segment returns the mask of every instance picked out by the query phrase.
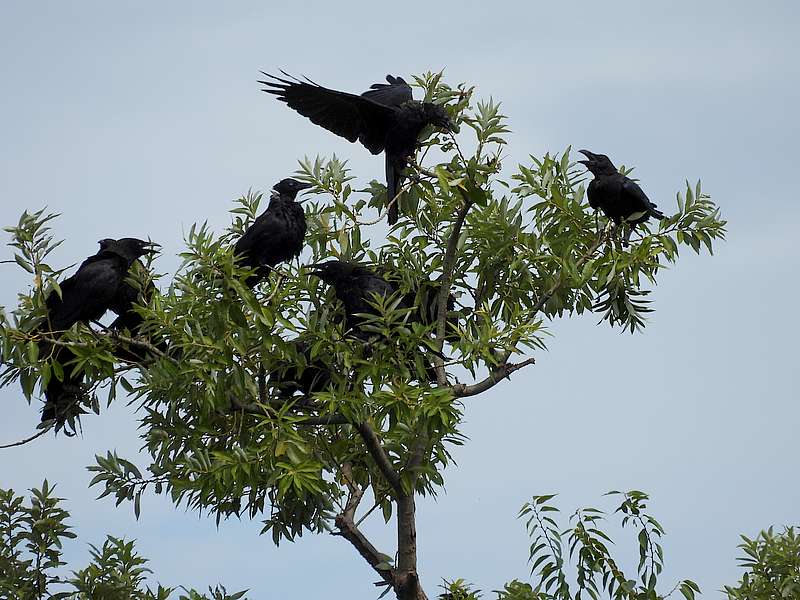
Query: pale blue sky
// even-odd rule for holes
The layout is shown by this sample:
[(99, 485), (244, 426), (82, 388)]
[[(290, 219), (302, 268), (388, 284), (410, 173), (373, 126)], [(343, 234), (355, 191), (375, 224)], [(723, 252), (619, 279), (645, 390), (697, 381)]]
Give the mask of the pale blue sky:
[[(527, 539), (515, 511), (533, 493), (560, 492), (563, 510), (598, 503), (607, 489), (647, 489), (654, 497), (653, 510), (667, 530), (667, 576), (696, 579), (711, 599), (738, 575), (734, 560), (739, 533), (800, 520), (800, 483), (796, 475), (799, 415), (796, 359), (798, 260), (794, 247), (800, 212), (794, 200), (799, 101), (798, 10), (795, 2), (406, 2), (396, 8), (373, 2), (218, 3), (214, 2), (4, 2), (0, 7), (0, 77), (3, 87), (0, 115), (0, 225), (15, 222), (22, 210), (47, 206), (63, 214), (54, 227), (66, 240), (53, 263), (67, 265), (93, 252), (100, 237), (149, 236), (165, 245), (159, 269), (175, 269), (182, 233), (196, 220), (223, 228), (232, 199), (251, 187), (264, 189), (291, 172), (302, 155), (335, 153), (348, 159), (363, 182), (381, 175), (382, 160), (315, 127), (258, 91), (257, 71), (283, 68), (340, 89), (360, 91), (390, 72), (404, 75), (445, 68), (448, 81), (475, 83), (479, 95), (502, 100), (512, 131), (508, 165), (548, 150), (584, 146), (634, 166), (651, 198), (669, 209), (685, 178), (702, 180), (729, 220), (729, 239), (714, 258), (686, 256), (652, 295), (657, 309), (645, 334), (631, 338), (595, 325), (596, 317), (552, 324), (553, 341), (534, 367), (466, 404), (468, 444), (454, 452), (459, 466), (448, 470), (446, 494), (419, 505), (420, 565), (430, 595), (442, 577), (464, 577), (488, 591), (526, 573)], [(257, 523), (232, 521), (215, 528), (213, 521), (175, 510), (161, 498), (146, 499), (141, 521), (86, 488), (93, 454), (113, 449), (130, 456), (139, 447), (133, 413), (119, 402), (99, 418), (86, 418), (84, 438), (43, 438), (24, 448), (0, 451), (0, 486), (24, 490), (46, 478), (58, 482), (83, 541), (66, 547), (78, 567), (106, 533), (135, 537), (163, 583), (203, 586), (222, 580), (230, 589), (251, 588), (251, 598), (375, 598), (374, 575), (343, 539), (326, 536), (308, 537), (275, 550)], [(16, 389), (1, 390), (0, 443), (27, 436), (39, 417)], [(26, 282), (16, 269), (3, 265), (0, 303), (9, 306)], [(368, 529), (380, 548), (393, 549), (393, 531), (376, 523)]]

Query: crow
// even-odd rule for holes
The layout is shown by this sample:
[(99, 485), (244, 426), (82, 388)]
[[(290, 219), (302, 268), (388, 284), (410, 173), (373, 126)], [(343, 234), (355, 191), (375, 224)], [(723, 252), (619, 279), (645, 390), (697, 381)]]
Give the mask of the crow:
[[(119, 240), (100, 240), (101, 249), (82, 263), (75, 274), (60, 283), (61, 295), (52, 290), (45, 301), (47, 311), (46, 324), (40, 325), (37, 331), (49, 333), (49, 337), (59, 337), (61, 333), (80, 321), (86, 323), (99, 319), (118, 299), (128, 269), (137, 258), (155, 250), (155, 244), (134, 238), (123, 238)], [(46, 401), (42, 413), (42, 422), (55, 419), (59, 427), (82, 412), (78, 402), (84, 398), (81, 388), (83, 372), (73, 372), (72, 367), (65, 367), (62, 382), (53, 374), (45, 390)], [(45, 356), (63, 366), (75, 359), (75, 355), (68, 347), (52, 345), (46, 340), (39, 343), (40, 356)]]
[(310, 183), (304, 183), (291, 178), (286, 178), (275, 184), (268, 208), (258, 217), (235, 244), (234, 253), (238, 258), (240, 265), (255, 269), (255, 273), (247, 278), (245, 282), (251, 288), (264, 279), (275, 265), (281, 262), (290, 260), (301, 253), (307, 228), (304, 210), (295, 200), (299, 191), (312, 187)]
[[(360, 263), (347, 261), (333, 260), (327, 262), (309, 265), (311, 269), (310, 273), (334, 288), (335, 295), (344, 304), (344, 326), (346, 331), (350, 331), (357, 337), (364, 339), (370, 335), (362, 330), (364, 320), (360, 315), (378, 315), (377, 309), (373, 304), (379, 299), (385, 299), (394, 294), (398, 291), (398, 287), (388, 281), (372, 269)], [(398, 308), (409, 308), (404, 298), (400, 297)]]
[[(104, 239), (99, 242), (102, 250), (116, 250), (125, 257), (130, 264), (125, 278), (119, 287), (118, 292), (108, 308), (118, 316), (110, 325), (111, 329), (121, 332), (127, 330), (134, 337), (139, 337), (143, 335), (142, 327), (145, 318), (133, 308), (135, 304), (143, 305), (149, 302), (156, 290), (153, 280), (148, 277), (143, 287), (135, 283), (130, 283), (131, 269), (135, 269), (142, 275), (146, 269), (138, 257), (132, 257), (131, 250), (119, 245), (124, 240)], [(113, 351), (116, 357), (129, 362), (141, 362), (147, 358), (147, 353), (139, 348), (120, 346)], [(165, 353), (168, 348), (165, 342), (161, 341), (153, 345)], [(159, 246), (153, 243), (153, 247)]]
[(262, 90), (274, 95), (298, 113), (308, 118), (314, 123), (352, 142), (358, 141), (373, 154), (385, 153), (385, 166), (389, 225), (394, 225), (398, 219), (397, 197), (401, 179), (408, 160), (416, 151), (420, 134), (427, 124), (456, 133), (457, 128), (443, 106), (427, 102), (420, 102), (413, 99), (411, 87), (400, 77), (386, 76), (387, 84), (373, 84), (367, 92), (357, 95), (325, 88), (309, 80), (302, 81), (282, 72), (287, 78), (281, 78), (262, 72), (267, 80), (257, 82), (267, 86)]
[(580, 161), (595, 177), (586, 189), (589, 203), (594, 210), (599, 209), (618, 226), (623, 222), (629, 223), (631, 227), (626, 236), (627, 241), (635, 225), (647, 221), (651, 217), (661, 220), (667, 217), (657, 209), (657, 205), (651, 202), (637, 183), (620, 173), (611, 161), (606, 155), (596, 154), (586, 150), (579, 150), (589, 159)]
[[(440, 282), (428, 281), (422, 282), (418, 287), (404, 294), (399, 294), (400, 288), (399, 282), (388, 280), (376, 270), (359, 263), (345, 261), (334, 260), (326, 262), (310, 265), (310, 273), (334, 288), (335, 295), (344, 305), (344, 328), (356, 338), (368, 343), (371, 334), (363, 329), (364, 320), (360, 315), (378, 315), (375, 305), (376, 300), (397, 296), (396, 309), (410, 309), (407, 318), (412, 322), (418, 322), (426, 326), (434, 326)], [(427, 357), (423, 357), (423, 365), (429, 380), (436, 381), (435, 370)], [(453, 340), (456, 325), (448, 315), (448, 339)], [(425, 346), (425, 353), (430, 353), (445, 359), (444, 355)], [(449, 309), (453, 307), (455, 300), (450, 294), (447, 305)], [(379, 267), (383, 272), (388, 270)]]
[(279, 365), (272, 371), (270, 379), (276, 390), (279, 397), (288, 399), (300, 391), (305, 396), (310, 396), (315, 393), (322, 391), (330, 386), (332, 378), (332, 368), (329, 356), (318, 356), (311, 358), (311, 343), (302, 335), (291, 342), (300, 360), (292, 363), (286, 362)]

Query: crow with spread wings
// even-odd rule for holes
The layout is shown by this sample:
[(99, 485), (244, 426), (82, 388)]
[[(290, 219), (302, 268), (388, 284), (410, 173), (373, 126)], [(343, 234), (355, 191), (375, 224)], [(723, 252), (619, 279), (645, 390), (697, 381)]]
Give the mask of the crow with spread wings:
[(373, 154), (384, 152), (387, 190), (388, 221), (391, 226), (398, 221), (397, 198), (403, 171), (407, 165), (407, 161), (417, 149), (419, 135), (427, 124), (451, 131), (456, 131), (456, 127), (443, 106), (431, 103), (415, 101), (409, 84), (400, 77), (386, 75), (387, 84), (374, 84), (363, 94), (357, 95), (325, 88), (308, 80), (302, 81), (284, 73), (285, 79), (262, 72), (267, 79), (258, 82), (266, 86), (263, 91), (273, 94), (295, 111), (308, 118), (314, 123), (354, 143), (358, 141)]

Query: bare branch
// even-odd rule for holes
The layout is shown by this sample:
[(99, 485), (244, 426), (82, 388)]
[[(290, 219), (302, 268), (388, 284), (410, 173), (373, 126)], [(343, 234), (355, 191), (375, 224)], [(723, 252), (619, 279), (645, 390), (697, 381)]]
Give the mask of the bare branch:
[(386, 566), (386, 559), (385, 555), (378, 551), (375, 547), (364, 535), (354, 523), (354, 521), (343, 513), (336, 516), (335, 520), (335, 524), (338, 530), (334, 535), (339, 535), (349, 541), (359, 553), (381, 577), (387, 584), (395, 586), (395, 571), (391, 568)]
[(52, 425), (46, 428), (31, 436), (20, 441), (3, 445), (0, 445), (0, 449), (4, 449), (14, 447), (21, 446), (30, 442), (40, 437), (45, 434), (52, 429)]
[(466, 397), (480, 394), (492, 388), (503, 379), (508, 377), (514, 372), (535, 363), (535, 358), (529, 358), (520, 363), (512, 363), (504, 362), (500, 365), (494, 368), (485, 379), (477, 383), (471, 385), (463, 384), (456, 384), (451, 387), (452, 392), (455, 397)]

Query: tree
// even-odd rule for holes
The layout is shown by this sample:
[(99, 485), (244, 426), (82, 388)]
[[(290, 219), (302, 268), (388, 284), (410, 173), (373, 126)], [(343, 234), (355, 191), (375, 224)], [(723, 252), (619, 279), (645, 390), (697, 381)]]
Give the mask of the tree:
[[(175, 589), (158, 585), (154, 591), (145, 585), (145, 579), (152, 571), (144, 565), (149, 562), (136, 553), (134, 542), (108, 536), (101, 548), (91, 547), (92, 562), (69, 578), (59, 576), (58, 570), (66, 564), (62, 559), (62, 540), (77, 538), (66, 522), (70, 515), (62, 506), (64, 500), (53, 495), (54, 488), (45, 480), (40, 489), (32, 489), (29, 500), (15, 494), (14, 490), (0, 490), (0, 591), (7, 600), (39, 600), (46, 598), (53, 600), (167, 600)], [(182, 588), (187, 594), (180, 594), (180, 600), (239, 600), (244, 597), (244, 591), (229, 596), (224, 587), (218, 586), (208, 596), (191, 589)], [(52, 591), (54, 587), (63, 589), (58, 592)]]
[(739, 559), (740, 565), (746, 570), (737, 586), (726, 586), (725, 590), (730, 600), (770, 600), (774, 598), (795, 598), (800, 596), (800, 539), (794, 527), (785, 527), (782, 532), (776, 534), (772, 527), (752, 539), (742, 536), (743, 543), (738, 546), (745, 554)]
[[(84, 369), (89, 393), (75, 412), (100, 411), (99, 391), (113, 401), (121, 388), (138, 401), (144, 441), (151, 460), (145, 471), (111, 452), (97, 460), (91, 485), (101, 485), (120, 502), (130, 499), (138, 516), (144, 490), (170, 494), (174, 502), (223, 518), (233, 514), (264, 519), (264, 529), (277, 544), (309, 532), (333, 532), (347, 540), (378, 574), (384, 587), (402, 600), (428, 598), (417, 575), (415, 500), (418, 495), (435, 495), (443, 484), (451, 446), (464, 443), (459, 427), (467, 398), (488, 392), (515, 372), (535, 364), (530, 352), (544, 348), (545, 321), (596, 311), (607, 324), (635, 333), (645, 328), (651, 289), (664, 265), (677, 261), (680, 244), (698, 251), (724, 237), (725, 223), (699, 183), (678, 194), (676, 212), (653, 229), (639, 228), (631, 246), (622, 246), (621, 233), (587, 209), (583, 171), (571, 160), (570, 151), (531, 159), (509, 176), (502, 170), (508, 129), (498, 103), (473, 100), (473, 87), (445, 85), (440, 73), (414, 79), (429, 101), (446, 104), (451, 117), (466, 131), (460, 138), (430, 131), (398, 197), (390, 199), (377, 181), (357, 190), (345, 160), (301, 160), (298, 178), (313, 184), (317, 197), (307, 208), (309, 263), (334, 257), (371, 263), (400, 290), (391, 298), (376, 299), (376, 314), (363, 316), (369, 341), (343, 331), (340, 307), (329, 290), (296, 263), (283, 268), (253, 292), (243, 282), (250, 272), (235, 265), (231, 247), (257, 213), (262, 194), (249, 193), (238, 201), (230, 228), (217, 237), (204, 225), (190, 228), (183, 264), (171, 282), (139, 309), (148, 332), (169, 345), (165, 352), (145, 338), (77, 325), (58, 339), (74, 350), (74, 364), (61, 365), (38, 356), (38, 342), (47, 337), (36, 329), (58, 272), (45, 261), (54, 244), (45, 212), (25, 214), (12, 232), (16, 262), (34, 276), (34, 285), (10, 316), (2, 315), (3, 385), (18, 381), (28, 402), (51, 377), (63, 378), (65, 369)], [(322, 391), (289, 399), (275, 392), (287, 371), (318, 361), (330, 366), (331, 381)], [(398, 547), (387, 552), (376, 549), (358, 525), (378, 508), (386, 521), (395, 520)], [(384, 241), (369, 238), (365, 209), (397, 203), (405, 216)], [(141, 360), (115, 358), (120, 346), (135, 347), (146, 356)], [(430, 301), (431, 318), (425, 319), (405, 300), (414, 297), (416, 306)], [(448, 309), (451, 293), (458, 306)]]

